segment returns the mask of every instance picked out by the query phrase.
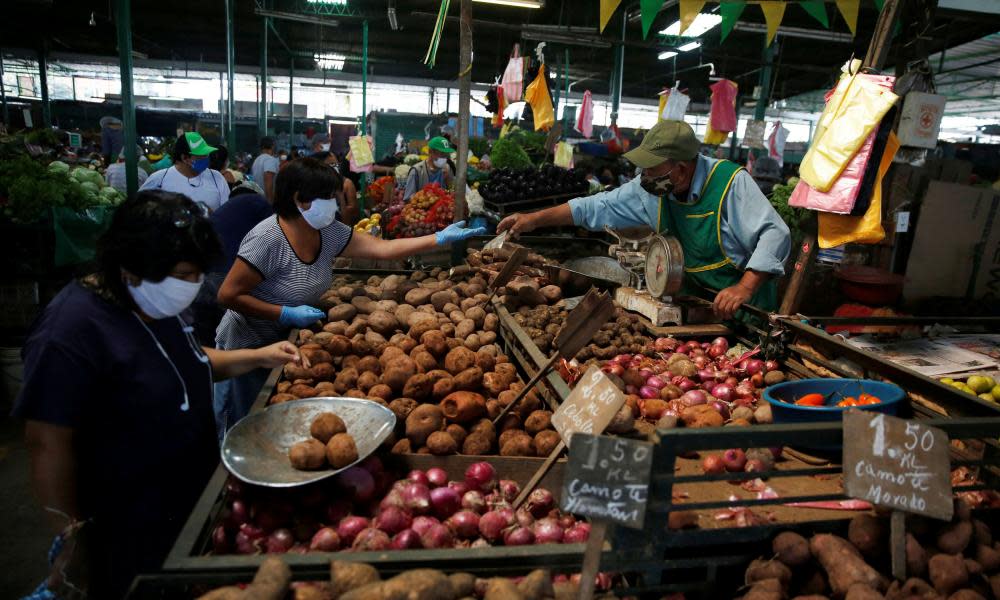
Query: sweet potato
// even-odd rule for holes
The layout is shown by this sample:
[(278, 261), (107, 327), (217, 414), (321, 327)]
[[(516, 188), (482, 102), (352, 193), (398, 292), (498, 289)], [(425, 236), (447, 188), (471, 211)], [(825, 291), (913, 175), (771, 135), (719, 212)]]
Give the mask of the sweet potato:
[(984, 572), (988, 573), (992, 573), (1000, 569), (1000, 552), (990, 546), (984, 544), (980, 544), (976, 546), (974, 558), (981, 565)]
[(888, 580), (870, 566), (858, 555), (857, 551), (847, 540), (830, 534), (819, 534), (812, 537), (810, 541), (810, 551), (827, 573), (830, 585), (835, 597), (843, 597), (853, 583), (864, 583), (877, 590), (881, 591), (886, 589), (888, 585)]
[(900, 598), (910, 598), (914, 597), (923, 598), (938, 598), (937, 594), (932, 586), (922, 579), (914, 577), (910, 577), (900, 588)]
[(772, 549), (778, 560), (790, 567), (797, 567), (803, 565), (808, 562), (811, 558), (808, 541), (802, 536), (794, 532), (781, 532), (772, 542)]
[(923, 547), (912, 534), (907, 533), (905, 543), (906, 565), (906, 572), (909, 577), (924, 577), (927, 571), (928, 561), (927, 553)]
[(885, 551), (887, 530), (885, 521), (870, 514), (860, 514), (853, 517), (849, 524), (848, 539), (865, 557), (876, 558), (882, 555)]
[(929, 577), (933, 586), (938, 593), (946, 596), (966, 585), (969, 579), (969, 574), (963, 557), (959, 554), (937, 554), (931, 558), (928, 564)]
[(951, 524), (941, 530), (936, 539), (936, 546), (943, 552), (947, 554), (957, 554), (962, 553), (971, 541), (973, 532), (973, 526), (971, 522), (967, 521), (959, 521), (959, 522)]
[(757, 581), (743, 597), (742, 595), (742, 600), (781, 600), (785, 597), (784, 592), (784, 585), (776, 578)]

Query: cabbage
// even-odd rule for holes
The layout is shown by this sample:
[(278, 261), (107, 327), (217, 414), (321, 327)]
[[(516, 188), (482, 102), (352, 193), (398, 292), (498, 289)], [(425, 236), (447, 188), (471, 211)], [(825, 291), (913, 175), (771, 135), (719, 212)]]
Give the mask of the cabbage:
[(115, 188), (109, 186), (102, 189), (98, 192), (102, 202), (110, 204), (116, 204), (118, 199), (119, 193)]
[(397, 181), (404, 181), (406, 180), (411, 169), (410, 165), (404, 164), (396, 166), (394, 175)]
[(96, 195), (101, 191), (98, 185), (91, 181), (86, 181), (81, 183), (81, 187), (83, 188), (84, 192), (88, 194), (93, 194), (96, 199)]
[(407, 154), (404, 158), (404, 164), (411, 166), (419, 163), (421, 159), (419, 155), (415, 154)]
[(83, 167), (76, 167), (71, 173), (71, 177), (80, 183), (89, 182), (94, 184), (98, 188), (103, 187), (104, 183), (104, 179), (99, 172)]
[(60, 161), (52, 161), (48, 166), (48, 170), (51, 172), (58, 172), (68, 174), (70, 169), (69, 165), (67, 163)]

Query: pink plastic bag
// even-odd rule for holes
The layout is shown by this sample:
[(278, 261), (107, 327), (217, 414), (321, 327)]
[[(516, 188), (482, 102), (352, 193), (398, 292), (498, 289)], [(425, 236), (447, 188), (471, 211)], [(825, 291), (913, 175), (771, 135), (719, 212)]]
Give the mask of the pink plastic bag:
[(711, 97), (710, 122), (712, 130), (719, 132), (730, 132), (736, 130), (737, 122), (735, 110), (735, 103), (738, 90), (737, 84), (729, 80), (723, 79), (710, 86), (712, 93)]
[(849, 214), (852, 210), (860, 190), (866, 167), (871, 156), (874, 141), (877, 133), (877, 129), (871, 133), (831, 187), (827, 192), (821, 192), (810, 186), (802, 179), (798, 182), (789, 200), (789, 206), (839, 214)]

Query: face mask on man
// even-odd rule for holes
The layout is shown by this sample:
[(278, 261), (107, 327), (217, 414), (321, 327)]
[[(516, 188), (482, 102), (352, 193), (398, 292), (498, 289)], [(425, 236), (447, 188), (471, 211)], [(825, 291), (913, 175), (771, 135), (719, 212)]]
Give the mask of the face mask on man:
[(192, 163), (191, 167), (194, 172), (199, 175), (203, 172), (209, 167), (210, 161), (209, 157), (201, 157), (195, 158)]
[(663, 175), (654, 177), (646, 175), (645, 173), (641, 176), (640, 185), (647, 193), (660, 197), (669, 195), (673, 192), (674, 185), (669, 176), (673, 170)]
[(140, 310), (153, 319), (160, 319), (177, 316), (191, 305), (198, 293), (204, 281), (204, 277), (200, 276), (198, 282), (192, 282), (169, 276), (158, 282), (143, 279), (138, 286), (128, 285), (127, 290)]
[(321, 151), (326, 152), (330, 151), (330, 149), (331, 145), (328, 143), (324, 144), (321, 144)]
[(434, 161), (434, 165), (438, 168), (442, 168), (446, 166), (447, 164), (447, 158), (441, 157), (440, 158), (436, 158)]
[(338, 205), (336, 199), (316, 199), (311, 202), (309, 209), (304, 210), (299, 206), (299, 210), (303, 217), (310, 226), (317, 230), (323, 229), (331, 224), (335, 221), (338, 209)]

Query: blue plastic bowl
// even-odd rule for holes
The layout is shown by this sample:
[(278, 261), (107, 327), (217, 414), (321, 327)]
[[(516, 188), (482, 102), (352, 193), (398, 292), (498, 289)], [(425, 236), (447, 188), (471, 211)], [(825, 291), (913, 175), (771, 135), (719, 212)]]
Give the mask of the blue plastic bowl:
[[(837, 379), (815, 378), (790, 381), (770, 386), (764, 390), (763, 397), (771, 406), (774, 423), (798, 423), (842, 420), (842, 412), (850, 408), (896, 415), (901, 402), (907, 395), (898, 385), (873, 380), (861, 379)], [(839, 407), (835, 405), (846, 397), (856, 397), (862, 393), (867, 393), (882, 399), (879, 404), (866, 405), (854, 407)], [(831, 394), (826, 406), (816, 407), (794, 405), (795, 400), (809, 393)]]

